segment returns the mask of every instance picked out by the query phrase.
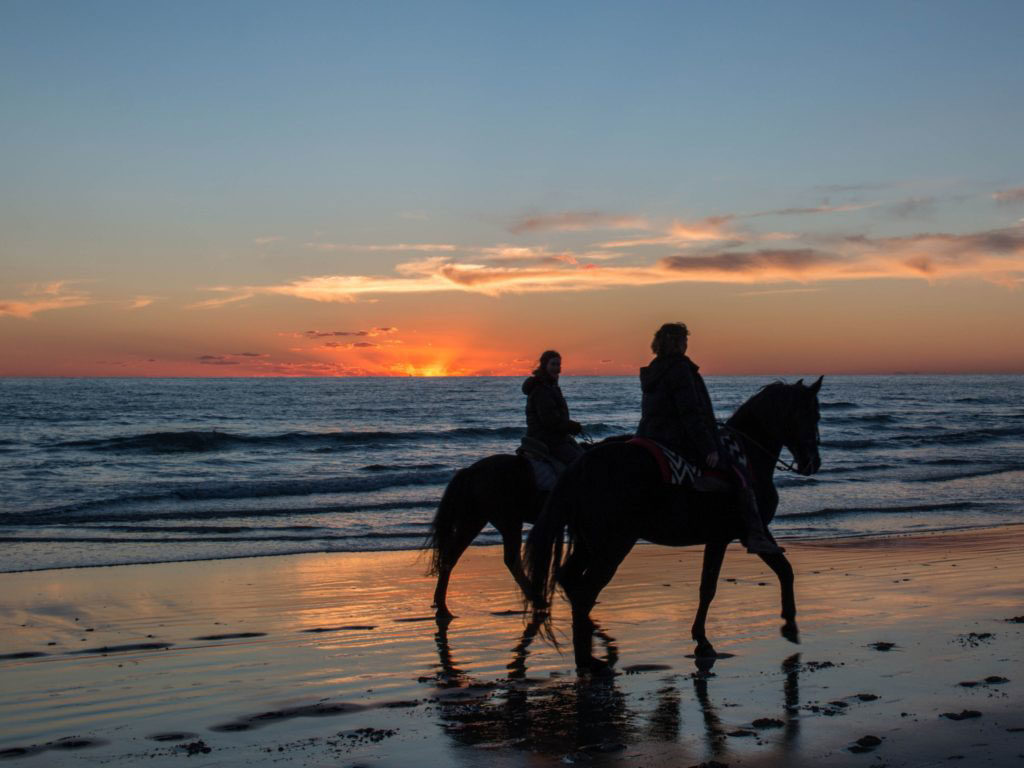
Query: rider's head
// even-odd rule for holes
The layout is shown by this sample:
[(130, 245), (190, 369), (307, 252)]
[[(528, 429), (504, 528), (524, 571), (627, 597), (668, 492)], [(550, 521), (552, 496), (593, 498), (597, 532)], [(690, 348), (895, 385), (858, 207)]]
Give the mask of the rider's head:
[(541, 354), (539, 361), (539, 366), (538, 370), (545, 373), (552, 378), (557, 378), (561, 371), (561, 356), (556, 350), (547, 350)]
[(687, 347), (687, 339), (689, 332), (686, 325), (680, 322), (663, 324), (655, 334), (650, 347), (656, 356), (661, 356), (679, 354), (685, 354)]

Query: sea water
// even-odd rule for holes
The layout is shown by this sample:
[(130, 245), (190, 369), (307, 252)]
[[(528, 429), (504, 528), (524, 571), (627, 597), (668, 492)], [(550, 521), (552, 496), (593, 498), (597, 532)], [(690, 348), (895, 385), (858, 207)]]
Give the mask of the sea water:
[[(446, 483), (456, 470), (490, 454), (513, 452), (525, 428), (521, 378), (460, 378), (0, 379), (0, 571), (325, 551), (409, 549), (421, 546)], [(807, 479), (785, 471), (775, 475), (781, 502), (772, 529), (779, 537), (841, 537), (994, 525), (1020, 521), (1024, 483), (1024, 376), (827, 376), (821, 391), (821, 472)], [(639, 419), (640, 393), (636, 377), (563, 377), (561, 384), (573, 414), (593, 439), (633, 432)], [(711, 377), (706, 378), (719, 418), (723, 419), (773, 377)], [(498, 534), (488, 526), (477, 543), (498, 543)]]

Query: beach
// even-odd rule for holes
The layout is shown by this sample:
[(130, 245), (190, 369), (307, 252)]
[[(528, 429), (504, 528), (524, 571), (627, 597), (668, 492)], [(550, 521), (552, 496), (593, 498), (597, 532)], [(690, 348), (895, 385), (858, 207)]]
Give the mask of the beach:
[[(252, 765), (700, 765), (787, 765), (922, 766), (948, 763), (1018, 765), (1024, 755), (1021, 574), (1024, 570), (1024, 526), (916, 535), (785, 542), (796, 572), (801, 645), (780, 638), (778, 589), (770, 570), (735, 546), (730, 549), (708, 625), (710, 638), (723, 656), (709, 671), (696, 669), (688, 635), (699, 579), (701, 550), (637, 546), (592, 613), (601, 630), (595, 649), (615, 662), (615, 677), (578, 679), (567, 644), (562, 655), (526, 620), (498, 547), (472, 547), (455, 572), (448, 600), (457, 617), (447, 626), (435, 623), (430, 607), (432, 582), (416, 552), (331, 553), (0, 574), (3, 601), (0, 627), (0, 757), (21, 765), (178, 765), (225, 766)], [(554, 634), (568, 644), (568, 607), (560, 598), (552, 610)]]

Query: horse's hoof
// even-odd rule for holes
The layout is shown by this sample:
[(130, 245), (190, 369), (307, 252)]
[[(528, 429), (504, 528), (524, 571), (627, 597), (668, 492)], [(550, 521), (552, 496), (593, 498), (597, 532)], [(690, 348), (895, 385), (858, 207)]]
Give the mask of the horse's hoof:
[(698, 659), (717, 658), (717, 653), (711, 643), (707, 641), (699, 641), (694, 650), (694, 657)]
[(788, 622), (780, 628), (780, 634), (787, 640), (795, 644), (800, 644), (799, 631), (796, 624), (791, 622)]
[(455, 615), (450, 612), (447, 608), (436, 609), (435, 616), (435, 620), (439, 622), (446, 622), (450, 621), (455, 618)]

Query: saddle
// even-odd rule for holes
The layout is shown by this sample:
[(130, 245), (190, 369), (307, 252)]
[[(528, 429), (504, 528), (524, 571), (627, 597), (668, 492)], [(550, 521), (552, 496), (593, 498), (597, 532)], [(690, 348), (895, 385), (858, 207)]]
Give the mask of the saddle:
[[(688, 461), (678, 453), (649, 438), (635, 437), (627, 441), (644, 448), (655, 460), (659, 468), (663, 483), (688, 488), (702, 492), (725, 492), (732, 488), (729, 470), (703, 469)], [(743, 449), (730, 433), (724, 432), (720, 434), (720, 446), (729, 453), (731, 465), (735, 467), (745, 476), (748, 470), (747, 460)]]
[(521, 440), (521, 444), (516, 450), (516, 454), (526, 458), (532, 470), (537, 491), (548, 492), (552, 490), (558, 478), (566, 468), (565, 464), (554, 457), (543, 442), (525, 435)]

